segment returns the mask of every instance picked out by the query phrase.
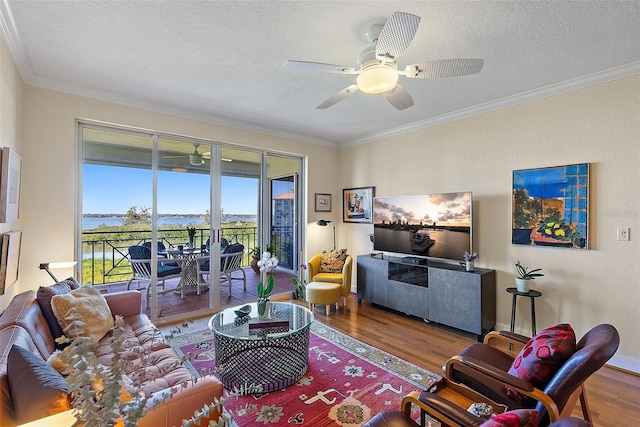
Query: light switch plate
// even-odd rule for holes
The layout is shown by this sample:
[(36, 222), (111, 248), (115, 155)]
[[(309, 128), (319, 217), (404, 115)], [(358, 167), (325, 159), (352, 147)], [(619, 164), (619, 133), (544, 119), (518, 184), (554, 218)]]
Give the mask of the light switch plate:
[(630, 237), (629, 238), (630, 229), (627, 227), (618, 227), (617, 230), (617, 240), (620, 241), (629, 241)]

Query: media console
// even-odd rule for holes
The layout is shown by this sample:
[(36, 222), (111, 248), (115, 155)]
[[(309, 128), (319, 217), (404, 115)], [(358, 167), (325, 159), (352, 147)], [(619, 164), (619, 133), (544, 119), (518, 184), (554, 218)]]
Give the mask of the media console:
[(495, 270), (476, 268), (474, 272), (467, 272), (459, 265), (423, 260), (416, 262), (410, 257), (398, 257), (383, 255), (373, 256), (366, 254), (357, 257), (357, 292), (358, 304), (364, 299), (376, 304), (427, 320), (477, 334), (479, 339), (495, 327), (496, 319), (496, 307)]

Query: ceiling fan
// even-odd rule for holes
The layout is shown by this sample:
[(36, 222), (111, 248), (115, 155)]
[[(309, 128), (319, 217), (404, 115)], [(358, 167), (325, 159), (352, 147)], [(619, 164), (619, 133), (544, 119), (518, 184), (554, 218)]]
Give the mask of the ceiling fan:
[(412, 106), (413, 100), (409, 93), (397, 83), (399, 75), (411, 78), (431, 78), (454, 77), (475, 74), (482, 70), (484, 59), (462, 58), (432, 60), (406, 66), (403, 70), (398, 68), (396, 60), (406, 49), (413, 39), (420, 23), (420, 17), (406, 12), (394, 12), (384, 25), (378, 24), (372, 25), (366, 33), (367, 39), (372, 44), (361, 51), (359, 55), (356, 68), (316, 62), (288, 60), (283, 63), (284, 67), (313, 71), (357, 75), (356, 82), (332, 96), (316, 107), (318, 109), (326, 109), (358, 91), (374, 94), (382, 93), (386, 100), (397, 109), (402, 110)]
[(211, 160), (211, 152), (200, 153), (198, 150), (199, 144), (194, 144), (194, 152), (190, 154), (185, 154), (166, 156), (162, 156), (165, 158), (183, 158), (181, 157), (189, 158), (189, 163), (194, 166), (199, 166), (205, 163), (205, 160)]

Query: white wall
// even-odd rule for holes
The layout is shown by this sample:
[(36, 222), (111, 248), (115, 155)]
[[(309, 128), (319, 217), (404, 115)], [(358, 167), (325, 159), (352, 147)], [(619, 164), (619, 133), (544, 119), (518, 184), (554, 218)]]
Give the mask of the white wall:
[[(13, 151), (20, 155), (22, 154), (21, 121), (21, 117), (23, 93), (23, 84), (9, 51), (2, 37), (0, 37), (0, 147), (8, 147)], [(0, 312), (4, 306), (3, 301), (9, 301), (18, 292), (19, 286), (19, 279), (13, 286), (9, 286), (5, 291), (4, 295), (0, 295)], [(23, 222), (19, 220), (12, 223), (0, 223), (0, 234), (16, 230), (20, 230)]]
[[(478, 266), (497, 270), (497, 320), (499, 329), (510, 327), (511, 297), (504, 289), (514, 285), (514, 264), (518, 260), (529, 266), (543, 268), (546, 276), (535, 281), (535, 287), (544, 294), (536, 302), (537, 330), (562, 322), (571, 323), (579, 337), (594, 325), (604, 322), (614, 324), (621, 334), (621, 344), (613, 363), (640, 373), (640, 261), (640, 189), (640, 76), (629, 78), (523, 104), (378, 141), (342, 149), (339, 158), (339, 182), (342, 187), (376, 186), (376, 195), (426, 194), (435, 192), (472, 191), (474, 199), (474, 248), (479, 254)], [(511, 191), (513, 170), (570, 164), (590, 162), (589, 250), (521, 246), (511, 244)], [(340, 246), (349, 248), (351, 253), (369, 253), (372, 247), (367, 235), (373, 230), (372, 225), (341, 224)], [(528, 334), (531, 330), (529, 302), (520, 298), (515, 327)], [(631, 227), (631, 242), (616, 241), (616, 227)]]

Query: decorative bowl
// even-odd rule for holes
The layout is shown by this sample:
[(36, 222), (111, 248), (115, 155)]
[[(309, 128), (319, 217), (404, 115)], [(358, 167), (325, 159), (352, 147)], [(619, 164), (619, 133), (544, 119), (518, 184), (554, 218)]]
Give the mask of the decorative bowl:
[(249, 305), (245, 305), (234, 311), (237, 316), (241, 318), (246, 316), (250, 314), (251, 310), (251, 306)]

